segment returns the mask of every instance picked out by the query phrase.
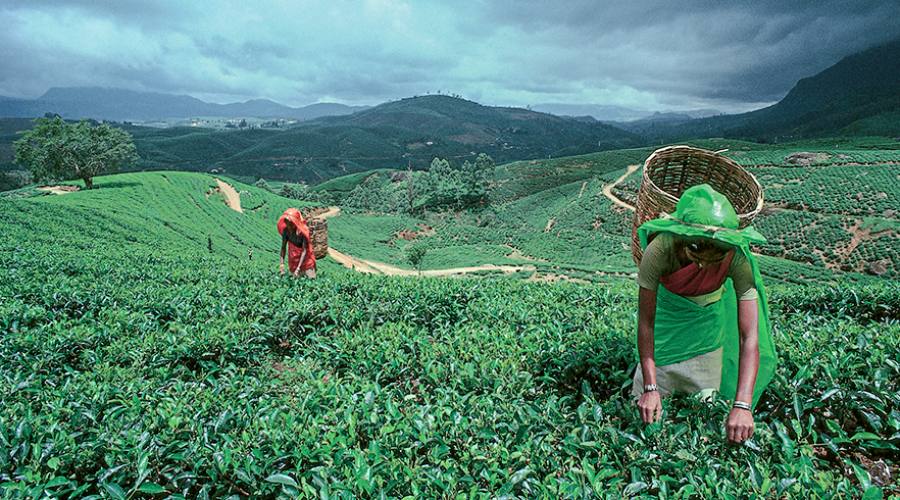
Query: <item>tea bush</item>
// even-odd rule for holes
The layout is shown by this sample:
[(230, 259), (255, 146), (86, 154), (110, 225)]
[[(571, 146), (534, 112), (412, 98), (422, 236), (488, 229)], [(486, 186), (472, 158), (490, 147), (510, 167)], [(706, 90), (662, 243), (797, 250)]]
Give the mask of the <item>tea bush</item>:
[[(266, 201), (267, 212), (236, 214), (206, 192), (208, 176), (135, 174), (98, 179), (99, 190), (52, 198), (0, 200), (0, 382), (0, 491), (4, 498), (300, 496), (442, 497), (739, 496), (876, 496), (898, 494), (896, 485), (881, 483), (880, 466), (896, 471), (900, 431), (900, 346), (896, 283), (883, 280), (871, 288), (772, 287), (775, 336), (782, 359), (775, 379), (756, 412), (757, 434), (746, 446), (727, 445), (722, 435), (727, 402), (709, 404), (684, 396), (665, 401), (665, 422), (644, 427), (625, 393), (634, 361), (635, 285), (589, 285), (532, 283), (503, 279), (407, 279), (353, 274), (323, 261), (316, 282), (277, 277), (277, 250), (268, 250), (280, 199), (239, 186)], [(219, 227), (211, 255), (203, 234)], [(251, 261), (241, 252), (247, 244), (261, 249)], [(127, 198), (143, 204), (144, 210), (128, 210)], [(141, 188), (161, 198), (153, 203)]]

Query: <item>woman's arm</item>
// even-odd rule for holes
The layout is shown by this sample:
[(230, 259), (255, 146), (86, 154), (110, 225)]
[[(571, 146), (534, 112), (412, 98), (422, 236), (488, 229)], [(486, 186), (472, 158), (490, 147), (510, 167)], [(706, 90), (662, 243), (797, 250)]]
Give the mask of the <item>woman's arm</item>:
[[(738, 323), (740, 334), (740, 344), (738, 382), (735, 400), (752, 404), (755, 384), (758, 372), (759, 364), (758, 319), (758, 300), (738, 300)], [(753, 417), (751, 411), (739, 408), (732, 408), (726, 427), (728, 439), (735, 442), (742, 442), (751, 437), (753, 433)]]
[(300, 248), (302, 248), (302, 252), (296, 268), (296, 269), (290, 271), (296, 276), (299, 276), (300, 269), (304, 262), (308, 253), (308, 241), (303, 235), (299, 235), (301, 240), (300, 243)]
[(292, 271), (294, 275), (298, 275), (299, 277), (300, 270), (305, 260), (307, 253), (305, 246), (302, 252), (296, 268), (296, 269)]
[[(638, 348), (644, 384), (656, 384), (656, 372), (654, 354), (655, 350), (654, 341), (654, 330), (657, 295), (656, 291), (640, 287), (639, 292), (638, 317)], [(657, 421), (661, 416), (662, 409), (659, 391), (652, 391), (641, 394), (638, 404), (643, 421), (648, 423)]]
[(284, 275), (284, 261), (286, 250), (287, 243), (287, 239), (283, 237), (281, 246), (280, 255), (280, 273)]

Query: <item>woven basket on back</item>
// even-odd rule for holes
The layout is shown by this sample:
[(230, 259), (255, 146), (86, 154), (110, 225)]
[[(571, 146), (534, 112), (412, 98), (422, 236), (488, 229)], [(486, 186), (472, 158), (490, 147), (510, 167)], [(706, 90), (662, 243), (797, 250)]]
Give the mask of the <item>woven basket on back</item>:
[(657, 150), (645, 161), (632, 230), (632, 253), (635, 263), (639, 264), (642, 254), (636, 229), (646, 221), (660, 217), (664, 213), (673, 213), (678, 200), (684, 191), (693, 186), (705, 183), (729, 199), (738, 215), (740, 228), (748, 226), (763, 207), (762, 188), (754, 176), (730, 159), (711, 151), (687, 146), (669, 146)]
[(328, 233), (327, 222), (325, 219), (315, 218), (310, 218), (306, 220), (310, 230), (314, 255), (318, 259), (324, 258), (327, 254), (328, 250)]

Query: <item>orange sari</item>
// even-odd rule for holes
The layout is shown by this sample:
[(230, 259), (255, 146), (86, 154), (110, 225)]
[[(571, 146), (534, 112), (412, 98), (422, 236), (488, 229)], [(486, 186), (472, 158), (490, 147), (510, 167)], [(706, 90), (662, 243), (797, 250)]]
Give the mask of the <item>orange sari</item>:
[(288, 261), (289, 269), (292, 273), (299, 266), (300, 273), (308, 270), (316, 268), (316, 261), (312, 246), (310, 230), (299, 210), (295, 208), (288, 208), (280, 217), (277, 223), (278, 232), (283, 236), (287, 229), (287, 221), (291, 222), (295, 229), (297, 234), (303, 237), (306, 243), (306, 255), (302, 263), (300, 262), (304, 249), (288, 240)]

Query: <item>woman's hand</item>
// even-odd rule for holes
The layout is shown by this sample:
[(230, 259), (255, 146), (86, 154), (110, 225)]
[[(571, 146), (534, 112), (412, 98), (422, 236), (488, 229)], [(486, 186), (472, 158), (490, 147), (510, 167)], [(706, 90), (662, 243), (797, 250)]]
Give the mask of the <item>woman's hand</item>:
[(652, 423), (657, 421), (661, 418), (662, 408), (660, 395), (658, 391), (649, 391), (643, 393), (638, 401), (638, 405), (642, 418), (645, 423)]
[(280, 265), (279, 269), (280, 275), (284, 275), (285, 273), (285, 267), (283, 262), (281, 262)]
[(726, 433), (729, 441), (737, 443), (741, 443), (752, 437), (754, 430), (754, 420), (751, 411), (739, 408), (732, 408), (726, 424)]

